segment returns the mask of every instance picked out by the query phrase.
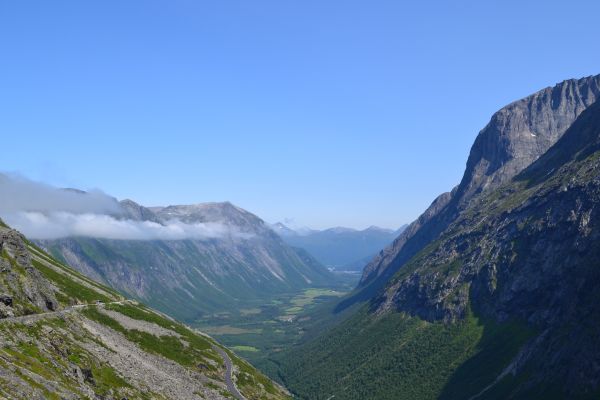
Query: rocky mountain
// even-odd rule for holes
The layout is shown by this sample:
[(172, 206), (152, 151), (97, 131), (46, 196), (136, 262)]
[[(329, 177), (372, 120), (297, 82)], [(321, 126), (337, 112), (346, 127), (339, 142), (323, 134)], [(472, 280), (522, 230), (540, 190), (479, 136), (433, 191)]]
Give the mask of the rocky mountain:
[(289, 245), (305, 249), (320, 262), (328, 267), (338, 270), (360, 272), (365, 265), (370, 261), (379, 250), (389, 245), (407, 226), (404, 226), (397, 230), (385, 229), (374, 226), (361, 230), (339, 227), (322, 230), (308, 230), (296, 231), (281, 223), (276, 223), (272, 227)]
[(335, 309), (345, 315), (332, 329), (281, 358), (282, 376), (300, 398), (391, 399), (402, 397), (417, 399), (529, 399), (596, 398), (600, 395), (599, 302), (600, 277), (598, 240), (600, 236), (600, 105), (597, 101), (599, 77), (568, 81), (512, 104), (494, 115), (491, 122), (479, 135), (471, 152), (464, 178), (457, 188), (441, 197), (365, 270), (362, 287)]
[[(178, 240), (117, 240), (76, 237), (36, 241), (39, 245), (85, 274), (118, 290), (182, 320), (191, 322), (207, 314), (239, 309), (246, 301), (260, 299), (274, 294), (327, 284), (333, 279), (329, 271), (305, 253), (301, 253), (289, 246), (258, 217), (230, 203), (206, 203), (202, 204), (147, 208), (128, 200), (121, 202), (124, 211), (120, 217), (130, 219), (168, 225), (173, 221), (191, 227), (200, 226), (212, 235), (199, 239), (190, 238)], [(180, 229), (180, 225), (170, 225), (175, 230)]]
[(289, 398), (284, 390), (259, 373), (247, 363), (206, 335), (188, 328), (134, 301), (130, 301), (59, 262), (32, 244), (19, 233), (0, 223), (0, 397), (7, 399), (225, 399), (238, 395), (238, 391), (247, 399), (280, 399)]
[(567, 80), (555, 86), (544, 89), (528, 97), (508, 105), (494, 114), (486, 127), (479, 133), (471, 150), (464, 175), (459, 185), (450, 192), (440, 195), (422, 215), (415, 221), (388, 247), (382, 251), (365, 267), (361, 281), (361, 287), (374, 286), (366, 290), (371, 293), (382, 285), (407, 261), (431, 241), (438, 237), (477, 194), (494, 189), (507, 182), (547, 151), (564, 133), (580, 114), (596, 100), (600, 94), (600, 75), (576, 80)]

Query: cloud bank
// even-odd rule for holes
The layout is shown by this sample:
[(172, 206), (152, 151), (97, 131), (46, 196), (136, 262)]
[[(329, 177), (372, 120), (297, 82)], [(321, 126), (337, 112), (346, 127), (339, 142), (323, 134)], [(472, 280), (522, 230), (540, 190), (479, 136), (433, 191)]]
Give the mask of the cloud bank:
[(215, 238), (238, 237), (243, 236), (230, 227), (220, 223), (210, 223), (188, 224), (175, 220), (169, 221), (163, 225), (149, 221), (120, 220), (108, 215), (94, 214), (87, 213), (83, 214), (75, 214), (67, 212), (53, 212), (49, 213), (33, 212), (13, 212), (3, 218), (6, 223), (22, 232), (27, 236), (33, 239), (55, 239), (74, 236), (121, 240), (176, 240), (193, 239), (202, 240)]
[(117, 214), (121, 213), (121, 207), (116, 199), (96, 190), (85, 192), (69, 189), (60, 189), (41, 183), (36, 182), (17, 176), (0, 174), (0, 213), (7, 213), (23, 211), (35, 211), (46, 212), (63, 211), (78, 214), (84, 213)]
[(87, 192), (59, 189), (19, 177), (0, 174), (0, 217), (9, 225), (32, 239), (56, 239), (68, 237), (85, 237), (120, 240), (182, 240), (186, 239), (203, 240), (228, 238), (232, 239), (247, 238), (251, 235), (242, 232), (236, 227), (219, 222), (195, 223), (184, 223), (178, 220), (171, 220), (160, 223), (149, 221), (139, 221), (123, 218), (123, 210), (117, 200), (99, 191)]

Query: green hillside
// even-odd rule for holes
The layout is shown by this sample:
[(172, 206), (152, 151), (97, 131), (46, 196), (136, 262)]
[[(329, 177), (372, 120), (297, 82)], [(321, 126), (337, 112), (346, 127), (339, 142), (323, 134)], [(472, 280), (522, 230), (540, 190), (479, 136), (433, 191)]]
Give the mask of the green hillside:
[[(29, 242), (18, 233), (2, 224), (0, 228), (0, 288), (1, 294), (0, 317), (0, 397), (15, 399), (69, 399), (73, 398), (138, 399), (214, 399), (233, 397), (225, 381), (226, 371), (223, 358), (217, 350), (221, 346), (211, 338), (124, 297), (84, 276), (54, 259)], [(287, 398), (285, 391), (258, 372), (246, 362), (226, 349), (234, 366), (232, 377), (238, 389), (247, 399), (278, 399)]]

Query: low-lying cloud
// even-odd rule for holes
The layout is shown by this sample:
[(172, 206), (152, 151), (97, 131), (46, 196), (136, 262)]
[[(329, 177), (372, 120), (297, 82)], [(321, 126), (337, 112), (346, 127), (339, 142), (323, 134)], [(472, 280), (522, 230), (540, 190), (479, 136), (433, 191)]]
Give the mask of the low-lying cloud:
[(123, 210), (117, 200), (99, 191), (87, 192), (59, 189), (19, 177), (9, 176), (0, 174), (0, 217), (9, 225), (32, 239), (56, 239), (68, 237), (84, 237), (119, 240), (182, 240), (187, 239), (202, 240), (227, 238), (231, 239), (248, 238), (252, 235), (240, 231), (237, 227), (220, 222), (192, 223), (184, 223), (178, 220), (170, 220), (159, 223), (151, 221), (141, 221), (124, 218)]
[(92, 214), (76, 214), (65, 212), (53, 212), (49, 213), (33, 212), (14, 212), (3, 217), (6, 223), (33, 239), (55, 239), (67, 237), (88, 237), (121, 240), (172, 240), (195, 239), (200, 240), (231, 237), (239, 237), (243, 235), (230, 227), (220, 223), (208, 223), (188, 224), (175, 220), (168, 221), (163, 225), (155, 222), (147, 221), (121, 220), (108, 215)]

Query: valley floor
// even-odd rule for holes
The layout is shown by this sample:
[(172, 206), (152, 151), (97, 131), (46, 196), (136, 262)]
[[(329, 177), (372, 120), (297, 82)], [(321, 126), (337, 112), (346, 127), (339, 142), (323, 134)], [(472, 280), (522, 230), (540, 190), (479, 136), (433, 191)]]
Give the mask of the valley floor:
[(248, 302), (236, 312), (222, 312), (209, 315), (192, 323), (193, 326), (214, 337), (272, 377), (277, 379), (277, 371), (272, 362), (272, 358), (299, 342), (313, 321), (312, 313), (321, 306), (340, 298), (352, 289), (358, 275), (352, 274), (341, 274), (340, 283), (333, 285), (329, 288), (309, 288), (304, 290), (282, 294), (269, 299), (264, 299)]

